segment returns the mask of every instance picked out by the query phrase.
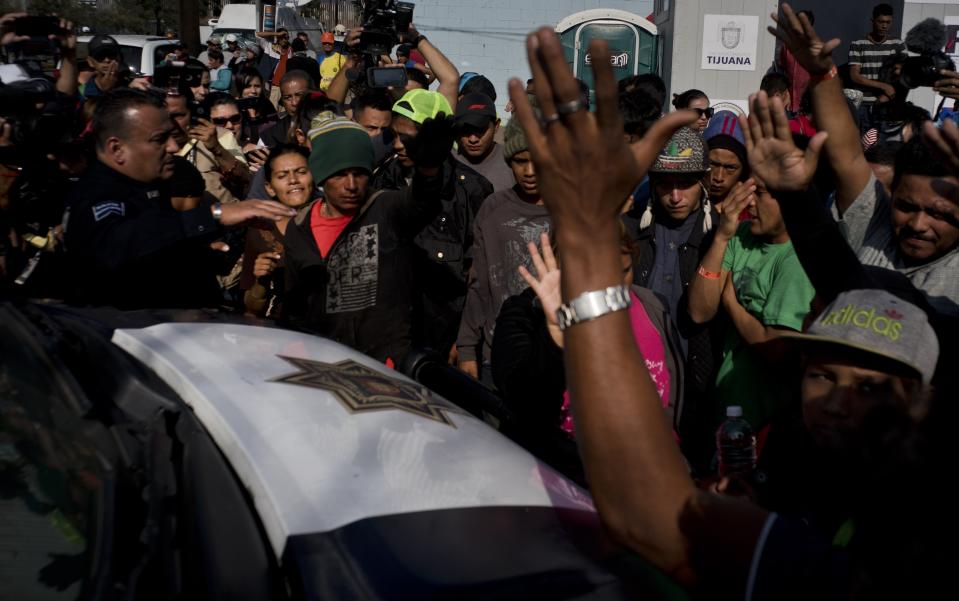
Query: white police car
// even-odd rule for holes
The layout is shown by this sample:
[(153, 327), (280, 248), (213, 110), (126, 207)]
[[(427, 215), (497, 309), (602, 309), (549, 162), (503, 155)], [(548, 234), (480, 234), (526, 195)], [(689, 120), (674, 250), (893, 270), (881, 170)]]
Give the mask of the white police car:
[(663, 576), (605, 540), (589, 494), (476, 418), (418, 383), (343, 346), (304, 333), (230, 321), (202, 312), (152, 313), (4, 304), (0, 306), (0, 468), (2, 475), (0, 550), (4, 594), (11, 599), (171, 599), (620, 599), (644, 594), (657, 598), (677, 593)]

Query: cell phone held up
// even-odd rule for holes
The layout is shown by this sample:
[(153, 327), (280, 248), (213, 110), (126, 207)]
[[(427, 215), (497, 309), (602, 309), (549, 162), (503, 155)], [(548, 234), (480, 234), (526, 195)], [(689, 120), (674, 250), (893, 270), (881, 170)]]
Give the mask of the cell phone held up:
[(51, 39), (51, 36), (60, 36), (66, 33), (60, 26), (60, 18), (53, 16), (45, 16), (30, 15), (16, 18), (6, 29), (8, 32), (11, 28), (17, 37), (26, 37), (30, 39), (20, 41), (15, 44), (16, 49), (24, 55), (56, 55), (59, 51), (59, 39)]
[(370, 87), (379, 88), (387, 88), (404, 89), (408, 81), (407, 73), (405, 68), (389, 67), (371, 67), (367, 69), (367, 82)]
[(32, 38), (40, 38), (45, 39), (51, 35), (60, 35), (64, 32), (60, 25), (60, 21), (58, 17), (52, 16), (43, 16), (30, 15), (16, 18), (13, 23), (14, 33), (18, 36), (28, 36)]

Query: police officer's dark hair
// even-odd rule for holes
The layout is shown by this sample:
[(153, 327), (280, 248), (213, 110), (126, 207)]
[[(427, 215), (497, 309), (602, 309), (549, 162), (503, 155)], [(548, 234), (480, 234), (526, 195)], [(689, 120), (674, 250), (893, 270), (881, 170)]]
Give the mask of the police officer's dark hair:
[(272, 176), (273, 168), (273, 162), (280, 157), (289, 154), (299, 154), (309, 161), (310, 151), (298, 144), (282, 143), (272, 148), (263, 166), (265, 181), (269, 182)]
[(393, 101), (389, 92), (381, 88), (371, 88), (352, 100), (351, 107), (354, 115), (368, 108), (381, 111), (392, 112)]
[(303, 81), (307, 84), (307, 88), (312, 90), (315, 86), (315, 83), (310, 75), (305, 71), (299, 69), (295, 69), (285, 73), (280, 80), (280, 86), (295, 80), (299, 80)]
[(767, 74), (761, 79), (760, 90), (765, 91), (769, 96), (779, 93), (784, 93), (790, 89), (790, 80), (785, 74), (774, 72)]
[(117, 88), (100, 96), (93, 114), (92, 125), (92, 131), (98, 151), (105, 149), (107, 141), (112, 137), (123, 138), (130, 129), (129, 112), (133, 109), (141, 107), (152, 107), (166, 111), (164, 95), (132, 88)]

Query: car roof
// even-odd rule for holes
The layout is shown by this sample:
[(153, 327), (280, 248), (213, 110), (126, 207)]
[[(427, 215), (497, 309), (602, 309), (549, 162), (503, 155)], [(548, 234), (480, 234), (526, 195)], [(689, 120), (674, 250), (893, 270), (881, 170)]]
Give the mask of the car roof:
[[(120, 45), (131, 46), (141, 46), (167, 44), (174, 44), (179, 43), (179, 39), (170, 39), (160, 36), (131, 35), (121, 34), (116, 35), (110, 34)], [(84, 35), (77, 38), (78, 42), (83, 43), (88, 43), (95, 36), (89, 35)]]
[(193, 410), (232, 465), (251, 496), (277, 558), (291, 536), (328, 531), (371, 517), (460, 508), (523, 506), (595, 513), (590, 496), (583, 490), (479, 420), (410, 379), (343, 345), (297, 331), (224, 323), (166, 323), (144, 327), (114, 330), (112, 341), (159, 375)]

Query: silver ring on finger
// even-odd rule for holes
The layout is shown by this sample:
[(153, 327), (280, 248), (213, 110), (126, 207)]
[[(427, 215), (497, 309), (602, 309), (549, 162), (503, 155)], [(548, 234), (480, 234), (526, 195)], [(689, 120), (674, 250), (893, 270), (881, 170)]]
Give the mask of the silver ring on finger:
[(557, 113), (561, 116), (566, 116), (577, 112), (585, 108), (585, 106), (581, 99), (577, 99), (571, 101), (559, 103), (556, 107)]
[(546, 116), (542, 118), (543, 127), (547, 127), (553, 123), (558, 122), (561, 118), (560, 114), (554, 112), (554, 114)]

